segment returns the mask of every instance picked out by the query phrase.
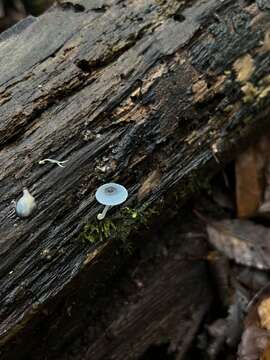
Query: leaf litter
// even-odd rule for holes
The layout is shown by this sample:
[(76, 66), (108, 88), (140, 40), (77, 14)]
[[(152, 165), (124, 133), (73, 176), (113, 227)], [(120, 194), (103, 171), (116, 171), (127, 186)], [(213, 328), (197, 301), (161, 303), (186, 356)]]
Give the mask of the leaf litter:
[[(270, 360), (270, 221), (270, 134), (267, 134), (237, 157), (235, 163), (233, 184), (235, 200), (235, 206), (231, 206), (229, 193), (215, 184), (212, 188), (212, 198), (218, 207), (224, 209), (224, 216), (217, 216), (197, 214), (205, 222), (208, 241), (212, 248), (209, 252), (208, 261), (212, 277), (215, 283), (217, 301), (223, 310), (223, 316), (211, 320), (204, 333), (206, 344), (204, 348), (207, 360), (224, 359), (253, 360)], [(231, 353), (229, 349), (234, 349)]]

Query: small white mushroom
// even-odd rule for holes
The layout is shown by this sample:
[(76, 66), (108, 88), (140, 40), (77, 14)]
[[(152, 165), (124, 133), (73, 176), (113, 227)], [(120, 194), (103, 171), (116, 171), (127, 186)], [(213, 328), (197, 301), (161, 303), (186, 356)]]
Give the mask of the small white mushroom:
[(36, 203), (34, 198), (29, 192), (26, 188), (24, 189), (23, 190), (23, 195), (18, 201), (15, 208), (16, 212), (17, 215), (22, 218), (25, 218), (31, 215), (31, 214), (34, 210), (36, 206)]
[(108, 183), (103, 185), (98, 188), (95, 195), (98, 202), (104, 205), (106, 205), (105, 206), (102, 212), (97, 215), (97, 220), (101, 220), (105, 218), (106, 214), (110, 207), (121, 204), (122, 203), (126, 200), (128, 196), (128, 192), (126, 188), (123, 186), (119, 184), (113, 183)]

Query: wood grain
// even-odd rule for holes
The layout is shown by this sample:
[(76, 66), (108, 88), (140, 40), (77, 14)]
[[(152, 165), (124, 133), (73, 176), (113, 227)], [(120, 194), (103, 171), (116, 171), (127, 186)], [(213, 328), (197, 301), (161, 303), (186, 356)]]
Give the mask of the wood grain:
[[(56, 5), (39, 18), (28, 18), (1, 35), (0, 44), (0, 168), (1, 193), (0, 214), (1, 231), (0, 246), (0, 343), (5, 344), (32, 319), (49, 300), (53, 302), (82, 271), (92, 268), (88, 260), (95, 248), (78, 241), (78, 236), (86, 222), (91, 222), (100, 208), (94, 198), (95, 189), (104, 182), (114, 180), (126, 186), (130, 194), (127, 204), (135, 208), (154, 205), (170, 193), (177, 191), (180, 202), (201, 186), (201, 182), (234, 156), (236, 151), (267, 127), (270, 100), (269, 55), (267, 44), (269, 25), (269, 15), (259, 0), (253, 3), (233, 0), (187, 1), (179, 5), (179, 1), (131, 0), (87, 0), (75, 2), (78, 6)], [(24, 186), (36, 197), (38, 208), (32, 218), (22, 221), (15, 216), (13, 201), (20, 197)], [(254, 69), (247, 82), (240, 81), (235, 72), (234, 62), (247, 52), (252, 56)], [(64, 169), (51, 165), (37, 165), (43, 157), (69, 161)], [(147, 179), (155, 175), (154, 187), (145, 186)], [(44, 256), (44, 251), (53, 254), (49, 260)], [(138, 96), (140, 87), (143, 96)]]

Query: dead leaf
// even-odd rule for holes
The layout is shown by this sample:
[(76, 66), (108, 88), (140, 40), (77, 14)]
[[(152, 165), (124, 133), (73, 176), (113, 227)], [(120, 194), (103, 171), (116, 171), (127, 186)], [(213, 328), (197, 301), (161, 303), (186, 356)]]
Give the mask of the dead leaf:
[(269, 336), (270, 336), (266, 330), (260, 328), (256, 325), (252, 325), (247, 327), (243, 333), (240, 345), (238, 351), (238, 360), (259, 360), (261, 355), (267, 346), (269, 340)]
[(237, 158), (236, 165), (236, 193), (237, 203), (238, 217), (243, 218), (252, 216), (256, 211), (259, 207), (263, 192), (260, 177), (259, 170), (257, 164), (256, 151), (254, 151), (254, 148), (249, 148), (246, 152), (242, 154)]
[(258, 313), (260, 320), (261, 327), (266, 328), (264, 329), (270, 330), (270, 297), (269, 297), (261, 301), (258, 307)]
[(258, 214), (262, 215), (265, 217), (270, 217), (270, 162), (268, 159), (267, 169), (266, 167), (265, 176), (265, 188), (263, 198), (261, 205), (258, 210)]
[(269, 158), (270, 148), (270, 136), (266, 135), (261, 138), (257, 144), (251, 146), (243, 153), (239, 155), (236, 161), (236, 200), (238, 217), (243, 218), (247, 218), (255, 214), (259, 207), (263, 198), (264, 188), (265, 168)]
[(260, 360), (270, 360), (270, 343), (268, 340), (268, 343), (263, 353), (260, 358)]
[(230, 348), (235, 349), (241, 338), (243, 327), (244, 311), (246, 307), (246, 302), (242, 300), (244, 299), (246, 294), (242, 293), (241, 287), (235, 289), (233, 296), (231, 296), (231, 303), (228, 307), (228, 312), (226, 318), (219, 318), (215, 320), (209, 325), (206, 326), (207, 334), (207, 340), (206, 351), (208, 355), (207, 359), (211, 360), (222, 359), (223, 357), (221, 356), (224, 350)]
[(270, 300), (269, 293), (269, 282), (268, 285), (259, 290), (251, 302), (248, 308), (248, 312), (246, 316), (245, 323), (245, 330), (242, 336), (241, 342), (238, 349), (239, 360), (270, 360), (269, 356), (270, 354), (270, 331), (268, 330), (270, 322), (269, 321)]
[(229, 258), (234, 260), (235, 262), (243, 265), (250, 266), (260, 269), (270, 269), (270, 229), (261, 225), (257, 225), (250, 221), (235, 219), (237, 220), (225, 220), (217, 222), (213, 222), (207, 225), (207, 230), (209, 241), (216, 249)]

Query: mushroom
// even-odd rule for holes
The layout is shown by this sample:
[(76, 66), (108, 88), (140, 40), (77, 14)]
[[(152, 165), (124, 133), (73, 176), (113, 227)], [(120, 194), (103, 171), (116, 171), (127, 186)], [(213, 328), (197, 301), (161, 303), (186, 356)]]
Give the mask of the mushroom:
[(15, 209), (18, 216), (22, 218), (25, 218), (31, 215), (36, 206), (36, 203), (34, 198), (29, 192), (26, 188), (24, 189), (23, 190), (23, 196), (20, 198), (16, 204), (16, 208)]
[(128, 192), (126, 188), (123, 186), (119, 184), (115, 183), (108, 183), (99, 187), (96, 192), (95, 196), (97, 201), (105, 206), (102, 212), (97, 215), (97, 219), (100, 220), (104, 219), (109, 208), (113, 206), (118, 205), (122, 203), (126, 200), (128, 196)]

